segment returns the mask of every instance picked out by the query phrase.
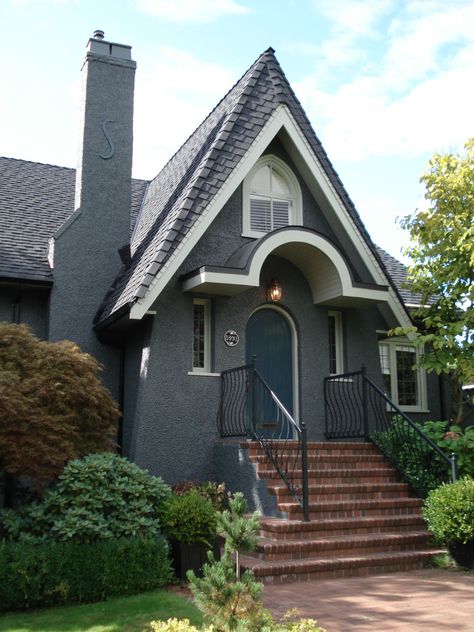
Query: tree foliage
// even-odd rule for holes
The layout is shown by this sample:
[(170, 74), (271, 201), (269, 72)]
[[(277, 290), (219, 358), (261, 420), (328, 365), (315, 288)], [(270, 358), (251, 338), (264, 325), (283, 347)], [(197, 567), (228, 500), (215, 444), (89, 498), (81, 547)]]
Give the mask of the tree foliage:
[(198, 578), (191, 570), (187, 573), (195, 604), (203, 614), (206, 623), (213, 625), (216, 632), (229, 632), (233, 630), (261, 630), (261, 619), (264, 615), (261, 602), (262, 584), (256, 581), (252, 572), (248, 570), (240, 575), (239, 549), (252, 550), (258, 544), (259, 516), (256, 512), (249, 517), (245, 515), (247, 505), (242, 493), (238, 492), (229, 502), (230, 509), (217, 516), (217, 532), (225, 539), (224, 552), (220, 560), (215, 560), (212, 551), (208, 553), (209, 563), (203, 566), (203, 578)]
[(407, 270), (412, 291), (421, 294), (421, 305), (413, 315), (417, 326), (409, 329), (396, 329), (394, 333), (414, 333), (418, 344), (422, 350), (419, 365), (438, 374), (449, 374), (454, 387), (453, 394), (454, 407), (453, 414), (457, 421), (461, 420), (463, 411), (462, 386), (474, 382), (474, 170), (474, 138), (466, 142), (464, 154), (435, 154), (429, 163), (428, 169), (421, 179), (426, 188), (425, 198), (429, 201), (429, 208), (407, 216), (401, 220), (402, 227), (410, 231), (411, 244), (404, 253), (414, 261)]
[(82, 352), (74, 343), (67, 341), (52, 343), (37, 339), (27, 326), (0, 322), (0, 465), (9, 475), (29, 477), (39, 489), (58, 476), (67, 461), (94, 452), (101, 452), (113, 449), (119, 411), (109, 392), (101, 383), (99, 377), (100, 365), (91, 355)]

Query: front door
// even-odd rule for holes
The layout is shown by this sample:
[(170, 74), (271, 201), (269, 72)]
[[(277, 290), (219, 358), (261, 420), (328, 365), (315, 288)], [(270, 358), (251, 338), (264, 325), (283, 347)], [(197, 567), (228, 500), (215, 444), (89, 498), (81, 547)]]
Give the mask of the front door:
[[(293, 390), (293, 338), (290, 324), (284, 316), (275, 309), (263, 308), (253, 313), (248, 321), (246, 331), (246, 354), (248, 363), (252, 362), (252, 357), (256, 355), (256, 367), (258, 372), (291, 415), (294, 411)], [(265, 431), (267, 436), (275, 433), (275, 437), (284, 438), (291, 436), (291, 428), (276, 427), (282, 424), (275, 407), (267, 396), (265, 402), (260, 401), (258, 421)], [(259, 400), (262, 395), (259, 389)]]

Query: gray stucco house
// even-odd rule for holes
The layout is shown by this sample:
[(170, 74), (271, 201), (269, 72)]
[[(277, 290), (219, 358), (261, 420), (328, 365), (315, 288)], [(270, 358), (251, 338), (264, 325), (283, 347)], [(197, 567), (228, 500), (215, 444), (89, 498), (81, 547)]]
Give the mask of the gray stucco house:
[[(309, 442), (325, 441), (324, 377), (356, 371), (365, 363), (368, 376), (389, 394), (394, 403), (417, 419), (443, 417), (438, 380), (412, 369), (416, 351), (408, 341), (386, 337), (390, 327), (410, 324), (409, 311), (418, 298), (402, 287), (405, 267), (373, 243), (271, 49), (265, 50), (151, 182), (131, 179), (134, 72), (130, 47), (105, 41), (99, 31), (89, 41), (83, 68), (84, 93), (80, 156), (77, 170), (0, 157), (0, 320), (29, 323), (38, 336), (51, 340), (72, 339), (104, 365), (104, 380), (124, 410), (119, 435), (123, 454), (171, 483), (186, 479), (216, 479), (246, 490), (251, 502), (274, 516), (288, 514), (288, 506), (274, 511), (252, 464), (244, 465), (241, 441), (228, 438), (240, 432), (218, 432), (233, 422), (251, 417), (248, 375), (252, 361), (277, 399), (280, 413), (299, 426), (304, 420)], [(291, 429), (274, 436), (275, 420), (262, 430), (267, 439), (292, 439)], [(223, 373), (228, 382), (226, 403), (221, 401)]]

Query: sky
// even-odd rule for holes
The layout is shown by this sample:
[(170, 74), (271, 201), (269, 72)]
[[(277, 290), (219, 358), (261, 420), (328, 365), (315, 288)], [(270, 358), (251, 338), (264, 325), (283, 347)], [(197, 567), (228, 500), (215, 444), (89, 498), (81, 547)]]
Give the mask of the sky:
[(398, 219), (427, 205), (419, 179), (434, 152), (460, 151), (467, 139), (474, 136), (474, 0), (215, 0), (0, 0), (0, 53), (2, 61), (0, 80), (0, 155), (71, 167), (76, 167), (80, 89), (80, 71), (87, 41), (95, 29), (103, 29), (107, 40), (132, 45), (132, 57), (137, 61), (133, 177), (151, 179), (253, 62), (271, 45), (326, 151), (375, 242), (401, 260), (401, 250), (409, 244), (409, 235), (398, 226)]

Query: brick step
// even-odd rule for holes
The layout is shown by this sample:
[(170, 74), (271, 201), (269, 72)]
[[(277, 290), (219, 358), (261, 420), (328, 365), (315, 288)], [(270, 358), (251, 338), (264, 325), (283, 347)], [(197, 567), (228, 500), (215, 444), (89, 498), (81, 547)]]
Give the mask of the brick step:
[[(330, 450), (323, 447), (319, 448), (309, 449), (307, 451), (308, 458), (315, 458), (322, 456), (335, 459), (347, 456), (356, 456), (365, 458), (366, 456), (380, 455), (380, 453), (375, 446), (370, 446), (370, 448), (361, 450), (354, 449), (348, 450), (344, 449)], [(248, 450), (248, 458), (252, 461), (269, 457), (263, 447), (258, 449), (252, 449)], [(281, 447), (276, 449), (278, 454), (284, 455), (290, 458), (299, 456), (302, 452), (298, 449), (281, 448)]]
[[(337, 471), (340, 477), (342, 472), (352, 471), (353, 476), (359, 476), (361, 471), (365, 475), (369, 476), (369, 472), (376, 470), (376, 475), (380, 476), (382, 474), (389, 476), (397, 475), (396, 471), (387, 464), (375, 464), (375, 467), (362, 463), (359, 465), (351, 464), (349, 467), (345, 466), (339, 469), (332, 467), (319, 467), (315, 468), (310, 465), (308, 469), (308, 478), (323, 478), (326, 476), (334, 476)], [(257, 474), (258, 478), (277, 479), (282, 480), (275, 468), (268, 466), (266, 468), (262, 466), (257, 466)], [(295, 479), (302, 478), (302, 470), (296, 467), (292, 472)]]
[[(340, 441), (332, 443), (321, 441), (307, 441), (308, 454), (315, 452), (320, 452), (337, 455), (340, 454), (379, 454), (378, 450), (373, 443), (351, 441), (346, 442)], [(298, 449), (297, 442), (287, 441), (275, 441), (268, 443), (269, 447), (273, 447), (281, 451), (285, 451), (289, 454), (298, 454)], [(265, 450), (257, 441), (249, 441), (240, 443), (240, 447), (249, 450), (249, 455), (265, 454)]]
[[(360, 500), (348, 500), (320, 502), (311, 504), (309, 508), (309, 519), (328, 518), (361, 517), (375, 515), (400, 515), (421, 512), (423, 501), (418, 498), (390, 498), (392, 499)], [(278, 504), (280, 511), (287, 514), (289, 519), (302, 518), (302, 509), (298, 502), (281, 503)]]
[(354, 576), (363, 576), (398, 571), (406, 571), (423, 567), (436, 556), (446, 552), (442, 549), (427, 549), (403, 552), (397, 551), (346, 556), (348, 557), (277, 561), (269, 562), (246, 556), (241, 556), (241, 569), (252, 569), (257, 579), (265, 583), (272, 584)]
[(324, 538), (283, 541), (261, 537), (257, 549), (250, 555), (266, 561), (273, 561), (291, 559), (332, 558), (360, 554), (395, 551), (412, 550), (418, 550), (428, 548), (431, 536), (427, 530), (411, 531), (403, 533), (390, 533), (366, 535), (329, 536)]
[(350, 518), (322, 519), (306, 522), (302, 520), (289, 520), (261, 517), (260, 522), (260, 533), (262, 537), (285, 541), (289, 540), (314, 539), (328, 535), (332, 536), (357, 535), (414, 531), (420, 531), (426, 528), (423, 518), (419, 512), (400, 516), (377, 516)]
[[(371, 465), (377, 466), (386, 465), (390, 467), (385, 457), (381, 454), (370, 454), (363, 457), (359, 455), (346, 455), (342, 456), (324, 455), (308, 456), (308, 469), (313, 470), (347, 468), (355, 468), (353, 469), (365, 468)], [(250, 461), (256, 463), (258, 472), (265, 469), (269, 469), (273, 466), (268, 458), (263, 456), (251, 457)], [(293, 464), (293, 462), (285, 457), (283, 460), (284, 463)]]
[[(376, 499), (389, 498), (398, 498), (410, 496), (409, 487), (406, 483), (382, 483), (328, 484), (324, 483), (318, 484), (311, 482), (308, 486), (308, 496), (310, 502), (348, 500)], [(277, 503), (292, 502), (293, 497), (287, 486), (283, 484), (268, 486), (268, 491), (277, 496)]]
[[(394, 469), (388, 466), (372, 467), (356, 469), (347, 468), (341, 469), (314, 470), (310, 472), (308, 477), (310, 484), (344, 484), (348, 482), (368, 484), (375, 483), (394, 483), (399, 481), (399, 475)], [(281, 479), (277, 473), (273, 470), (261, 471), (259, 478), (268, 478), (267, 484), (269, 488), (281, 485)], [(301, 478), (301, 470), (296, 470), (295, 475)]]

